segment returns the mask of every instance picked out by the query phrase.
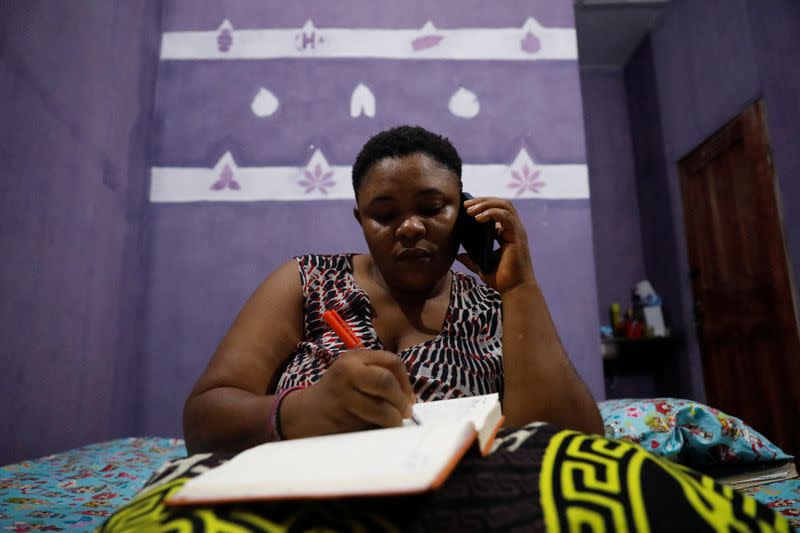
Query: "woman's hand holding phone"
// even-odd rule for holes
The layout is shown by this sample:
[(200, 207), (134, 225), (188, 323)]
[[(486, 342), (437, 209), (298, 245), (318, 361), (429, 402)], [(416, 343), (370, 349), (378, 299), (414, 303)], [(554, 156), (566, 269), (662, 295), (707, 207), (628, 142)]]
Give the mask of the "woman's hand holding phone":
[(524, 284), (536, 284), (526, 231), (512, 203), (508, 200), (491, 197), (468, 198), (463, 204), (467, 214), (479, 222), (493, 222), (496, 230), (496, 237), (499, 243), (499, 257), (494, 269), (488, 272), (483, 272), (469, 255), (464, 253), (458, 255), (457, 259), (469, 269), (478, 275), (489, 286), (502, 293)]

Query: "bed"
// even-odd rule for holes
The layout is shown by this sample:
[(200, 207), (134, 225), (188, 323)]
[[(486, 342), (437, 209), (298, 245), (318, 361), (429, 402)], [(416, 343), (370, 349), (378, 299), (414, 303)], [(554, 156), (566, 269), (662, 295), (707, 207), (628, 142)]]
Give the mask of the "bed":
[(163, 463), (187, 455), (182, 439), (144, 437), (140, 438), (126, 438), (97, 443), (36, 459), (0, 467), (0, 529), (21, 533), (39, 531), (90, 531), (96, 528), (116, 509), (128, 502), (142, 487), (155, 470)]
[[(145, 485), (159, 467), (166, 464), (178, 465), (187, 454), (181, 439), (143, 437), (120, 439), (93, 444), (41, 458), (0, 467), (0, 527), (5, 531), (23, 532), (44, 531), (92, 531), (99, 527), (118, 509), (128, 504)], [(649, 452), (678, 464), (685, 464), (700, 470), (715, 470), (715, 477), (729, 467), (746, 472), (749, 466), (762, 469), (770, 465), (792, 465), (792, 459), (743, 422), (706, 406), (685, 400), (659, 398), (644, 400), (612, 400), (600, 404), (606, 427), (606, 436), (619, 441), (635, 443)], [(783, 479), (768, 479), (740, 491), (785, 516), (792, 528), (800, 532), (800, 481), (792, 471), (784, 468)]]

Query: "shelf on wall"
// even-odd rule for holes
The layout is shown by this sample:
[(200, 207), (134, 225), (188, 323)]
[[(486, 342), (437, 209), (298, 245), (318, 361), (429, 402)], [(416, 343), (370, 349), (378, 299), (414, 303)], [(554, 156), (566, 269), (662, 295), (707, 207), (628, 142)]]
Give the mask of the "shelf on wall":
[(653, 355), (661, 355), (674, 352), (675, 338), (671, 336), (663, 336), (659, 337), (623, 338), (616, 337), (601, 339), (601, 351), (604, 360), (613, 360), (625, 357), (647, 356), (642, 353), (648, 349), (658, 352)]

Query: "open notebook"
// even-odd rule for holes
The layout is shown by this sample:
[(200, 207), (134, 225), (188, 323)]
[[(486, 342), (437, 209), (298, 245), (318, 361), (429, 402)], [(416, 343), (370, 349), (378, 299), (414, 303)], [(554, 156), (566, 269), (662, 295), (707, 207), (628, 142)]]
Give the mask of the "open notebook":
[(305, 499), (416, 493), (434, 489), (442, 485), (464, 454), (473, 446), (486, 456), (503, 419), (497, 394), (416, 404), (413, 408), (414, 418), (418, 423), (408, 421), (403, 427), (382, 429), (269, 443), (246, 450), (224, 464), (188, 481), (182, 488), (166, 500), (167, 505), (183, 505), (277, 499)]

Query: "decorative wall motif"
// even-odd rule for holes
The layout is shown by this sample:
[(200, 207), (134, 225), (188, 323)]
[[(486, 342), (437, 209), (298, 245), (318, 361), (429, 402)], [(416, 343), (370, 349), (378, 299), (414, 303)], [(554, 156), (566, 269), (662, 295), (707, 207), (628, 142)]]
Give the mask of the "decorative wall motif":
[(226, 18), (217, 30), (217, 48), (220, 53), (228, 53), (233, 43), (232, 33), (233, 35), (233, 28), (231, 23)]
[[(162, 61), (241, 59), (260, 60), (313, 58), (320, 60), (335, 58), (365, 59), (470, 60), (526, 61), (535, 60), (575, 60), (577, 56), (574, 28), (545, 28), (530, 16), (521, 27), (440, 29), (430, 20), (420, 29), (319, 28), (310, 19), (300, 28), (236, 29), (227, 18), (215, 31), (184, 31), (163, 33), (161, 55)], [(213, 168), (157, 166), (151, 172), (151, 201), (155, 203), (209, 201), (288, 201), (314, 199), (353, 199), (350, 183), (350, 167), (329, 163), (321, 150), (316, 150), (308, 163), (293, 161), (287, 166), (275, 166), (266, 161), (257, 166), (239, 167), (228, 152)], [(463, 153), (465, 186), (472, 194), (517, 198), (558, 199), (584, 199), (589, 197), (587, 169), (583, 164), (537, 165), (523, 147), (511, 163), (502, 160), (483, 164), (470, 164), (470, 152)], [(310, 84), (310, 90), (299, 91), (275, 78), (270, 88), (259, 86), (250, 106), (253, 115), (262, 119), (270, 118), (282, 108), (283, 120), (309, 121), (309, 130), (333, 136), (322, 141), (332, 148), (343, 132), (340, 126), (332, 130), (325, 115), (309, 117), (307, 103), (318, 98), (335, 106), (347, 106), (344, 94), (326, 89), (326, 84)], [(402, 80), (430, 91), (425, 97), (440, 103), (426, 119), (441, 123), (451, 119), (471, 121), (483, 113), (491, 115), (492, 103), (503, 97), (503, 92), (520, 90), (513, 84), (501, 84), (497, 88), (481, 86), (481, 96), (468, 86), (455, 86), (425, 77)], [(349, 117), (361, 121), (375, 118), (383, 92), (396, 110), (399, 102), (413, 112), (421, 96), (403, 91), (399, 100), (396, 88), (374, 75), (374, 70), (367, 68), (362, 79), (355, 79), (349, 103)], [(270, 142), (297, 145), (298, 140), (283, 130), (270, 138)], [(204, 70), (222, 70), (224, 63), (206, 63)], [(233, 123), (220, 126), (233, 130), (243, 126)], [(249, 135), (261, 135), (262, 130), (251, 130)], [(341, 112), (332, 109), (331, 116)], [(497, 115), (499, 123), (505, 118)]]
[(537, 33), (541, 33), (541, 29), (533, 18), (529, 18), (523, 27), (524, 35), (520, 42), (520, 48), (525, 52), (529, 54), (535, 54), (541, 50), (542, 45), (542, 41), (537, 35)]
[(336, 182), (333, 178), (335, 171), (329, 164), (320, 150), (317, 149), (302, 172), (302, 178), (296, 183), (304, 188), (303, 194), (308, 195), (316, 190), (323, 195), (328, 195), (328, 190), (336, 186)]
[(476, 94), (461, 86), (450, 98), (448, 105), (450, 112), (454, 115), (463, 118), (470, 119), (476, 117), (480, 111), (480, 103)]
[[(238, 167), (230, 153), (226, 153), (213, 168), (154, 167), (151, 171), (151, 201), (157, 203), (211, 201), (241, 202), (250, 201), (291, 201), (315, 199), (354, 199), (351, 182), (351, 166), (329, 165), (322, 151), (318, 148), (304, 167), (265, 166), (261, 167)], [(589, 199), (588, 173), (585, 165), (537, 165), (523, 147), (510, 164), (464, 165), (462, 175), (464, 188), (476, 196), (549, 199)]]
[(352, 93), (350, 107), (350, 117), (357, 118), (363, 114), (368, 117), (371, 118), (375, 116), (376, 108), (376, 102), (375, 97), (368, 87), (361, 83), (359, 83)]
[(489, 28), (437, 29), (430, 20), (420, 29), (331, 28), (319, 29), (309, 19), (302, 28), (235, 29), (227, 19), (215, 31), (191, 31), (165, 32), (162, 37), (161, 60), (238, 59), (314, 58), (362, 58), (480, 60), (577, 60), (577, 42), (574, 28), (548, 28), (541, 26), (535, 18), (529, 17), (519, 28)]
[(279, 101), (275, 95), (267, 89), (262, 87), (260, 88), (251, 105), (252, 110), (255, 115), (262, 118), (268, 117), (275, 113), (279, 106)]
[(414, 52), (431, 48), (439, 44), (445, 37), (444, 35), (439, 32), (431, 21), (428, 21), (419, 32), (419, 36), (412, 40), (411, 44)]
[(542, 189), (547, 185), (540, 177), (542, 171), (535, 164), (527, 152), (523, 149), (518, 154), (510, 166), (510, 171), (512, 178), (507, 187), (516, 191), (515, 197), (520, 197), (529, 192), (535, 195), (539, 195)]
[(325, 43), (325, 39), (321, 32), (316, 28), (311, 20), (308, 20), (300, 31), (294, 35), (295, 49), (299, 52), (306, 53), (310, 51), (315, 51)]
[[(210, 190), (217, 191), (227, 188), (233, 190), (240, 190), (240, 184), (236, 181), (233, 170), (230, 164), (224, 164), (219, 175), (219, 179), (210, 187)], [(227, 155), (230, 156), (229, 152)]]

